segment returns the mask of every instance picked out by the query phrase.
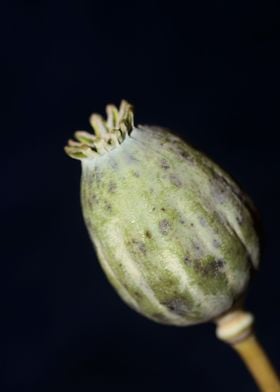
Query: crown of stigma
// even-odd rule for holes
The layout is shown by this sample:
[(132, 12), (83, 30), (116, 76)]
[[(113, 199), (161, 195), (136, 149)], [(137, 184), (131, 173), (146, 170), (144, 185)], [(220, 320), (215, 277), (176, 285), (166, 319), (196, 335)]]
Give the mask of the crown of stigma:
[(86, 131), (76, 131), (74, 135), (77, 140), (70, 139), (67, 146), (65, 148), (65, 152), (72, 158), (81, 160), (85, 158), (96, 158), (115, 148), (123, 142), (127, 136), (129, 136), (134, 126), (133, 106), (124, 100), (122, 100), (119, 109), (113, 105), (107, 105), (106, 108), (107, 119), (105, 120), (101, 115), (94, 113), (91, 115), (89, 121), (95, 133), (90, 133)]

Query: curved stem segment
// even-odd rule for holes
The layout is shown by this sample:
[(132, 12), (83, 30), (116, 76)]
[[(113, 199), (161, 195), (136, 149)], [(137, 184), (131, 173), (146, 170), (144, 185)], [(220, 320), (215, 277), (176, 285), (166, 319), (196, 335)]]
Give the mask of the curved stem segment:
[(249, 312), (239, 311), (233, 311), (216, 320), (217, 325), (216, 334), (218, 338), (231, 345), (234, 350), (239, 354), (262, 392), (280, 392), (280, 381), (269, 359), (254, 334), (252, 329), (253, 317)]

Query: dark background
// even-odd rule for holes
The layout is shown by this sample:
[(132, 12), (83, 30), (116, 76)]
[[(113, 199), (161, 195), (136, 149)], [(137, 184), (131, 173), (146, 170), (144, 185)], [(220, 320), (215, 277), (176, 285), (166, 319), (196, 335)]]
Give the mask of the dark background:
[(163, 125), (175, 130), (212, 157), (233, 175), (252, 197), (261, 212), (266, 240), (261, 271), (251, 284), (247, 305), (256, 314), (258, 334), (276, 366), (280, 370), (279, 308), (280, 290), (279, 224), (280, 220), (279, 149), (279, 7), (270, 2), (186, 1), (181, 3), (153, 1), (108, 2), (96, 1), (9, 1), (1, 3), (0, 21), (1, 37), (1, 89), (3, 100), (1, 107), (1, 218), (3, 229), (1, 236), (1, 327), (1, 372), (3, 384), (8, 391), (140, 391), (144, 390), (165, 391), (182, 389), (186, 391), (257, 391), (256, 387), (235, 354), (225, 345), (216, 340), (212, 324), (186, 328), (164, 327), (142, 318), (124, 305), (107, 282), (97, 262), (82, 219), (79, 201), (80, 163), (65, 156), (63, 147), (75, 129), (89, 129), (88, 118), (92, 111), (103, 113), (107, 102), (119, 103), (124, 97), (136, 106), (136, 122)]

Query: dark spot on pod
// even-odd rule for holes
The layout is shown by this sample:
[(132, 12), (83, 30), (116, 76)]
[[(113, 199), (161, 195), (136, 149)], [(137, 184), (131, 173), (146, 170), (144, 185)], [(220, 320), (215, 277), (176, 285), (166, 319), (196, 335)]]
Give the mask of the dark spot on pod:
[(199, 221), (201, 225), (201, 226), (206, 227), (207, 226), (207, 222), (205, 218), (204, 217), (200, 217), (199, 220)]
[(243, 220), (242, 216), (236, 216), (236, 220), (239, 225), (242, 225), (243, 221)]
[(138, 160), (134, 155), (130, 154), (127, 154), (126, 156), (126, 160), (128, 163), (139, 162), (139, 158)]
[(113, 169), (116, 170), (118, 169), (118, 163), (114, 160), (110, 160), (110, 164)]
[(95, 173), (94, 179), (96, 184), (100, 184), (102, 177), (102, 172), (98, 169), (96, 167), (95, 171), (94, 175)]
[(161, 211), (165, 212), (167, 210), (163, 207), (162, 206)]
[(144, 242), (140, 241), (136, 239), (132, 239), (132, 244), (134, 244), (139, 251), (144, 255), (146, 255), (147, 250)]
[(213, 176), (216, 180), (225, 185), (229, 185), (228, 181), (224, 178), (226, 177), (224, 177), (214, 169), (212, 173)]
[(187, 264), (191, 265), (192, 263), (191, 258), (190, 260), (189, 256), (185, 256), (184, 258), (184, 262)]
[(192, 227), (195, 225), (191, 222), (190, 225)]
[(91, 197), (92, 201), (97, 204), (98, 204), (99, 201), (97, 195), (93, 193)]
[(219, 248), (221, 246), (220, 242), (216, 239), (213, 240), (213, 245), (215, 248)]
[(116, 183), (115, 183), (112, 181), (110, 181), (109, 185), (108, 190), (110, 193), (114, 193), (116, 191), (117, 187)]
[(228, 179), (221, 174), (220, 174), (215, 171), (214, 171), (213, 175), (217, 180), (218, 181), (223, 185), (225, 189), (228, 188), (239, 198), (241, 197), (242, 199), (242, 195), (240, 189), (233, 183), (228, 180), (230, 179)]
[(224, 267), (225, 263), (225, 261), (221, 259), (216, 260), (214, 261), (217, 268), (220, 269)]
[(244, 196), (239, 188), (227, 178), (220, 174), (215, 171), (212, 174), (216, 181), (217, 189), (219, 186), (220, 192), (220, 194), (222, 194), (226, 192), (228, 193), (229, 191), (233, 193), (237, 198), (243, 202), (244, 202)]
[(165, 171), (166, 170), (170, 169), (170, 166), (166, 159), (162, 158), (164, 159), (161, 159), (160, 163), (161, 169), (162, 167)]
[(89, 185), (89, 187), (92, 187), (95, 181), (95, 175), (90, 174), (92, 175), (87, 174), (86, 179), (87, 177), (87, 181)]
[(223, 260), (219, 259), (218, 260), (214, 260), (208, 263), (207, 262), (206, 269), (206, 275), (210, 274), (215, 276), (219, 274), (223, 268), (225, 263)]
[(88, 197), (86, 198), (86, 202), (90, 209), (93, 210), (93, 205), (94, 207), (92, 199)]
[(150, 240), (152, 238), (152, 234), (151, 233), (149, 230), (146, 230), (145, 233), (145, 237), (149, 238)]
[(171, 228), (171, 224), (170, 223), (167, 219), (164, 219), (159, 222), (159, 230), (161, 234), (166, 235), (168, 234)]
[(139, 178), (140, 176), (139, 172), (135, 171), (132, 171), (133, 176)]
[(105, 201), (104, 204), (105, 209), (109, 212), (113, 211), (112, 210), (112, 207), (110, 203), (107, 201)]
[(192, 157), (190, 153), (185, 150), (184, 150), (181, 148), (179, 148), (178, 151), (179, 155), (190, 163), (194, 163), (194, 158), (193, 155)]
[(163, 303), (169, 310), (179, 316), (185, 316), (187, 313), (188, 309), (185, 301), (181, 299), (176, 298), (171, 300), (170, 300)]
[(203, 253), (203, 248), (199, 243), (195, 242), (193, 242), (193, 250), (195, 253), (197, 258), (201, 258), (203, 256), (204, 252)]
[(138, 291), (134, 291), (133, 295), (134, 293), (134, 295), (137, 299), (138, 300), (142, 299), (143, 298), (142, 294)]
[(201, 274), (206, 277), (216, 277), (222, 270), (224, 266), (225, 262), (220, 259), (216, 259), (218, 260), (213, 260), (204, 264), (199, 260), (195, 260), (197, 261), (193, 262), (193, 266), (196, 272)]
[(226, 200), (226, 197), (225, 190), (220, 188), (219, 186), (215, 186), (212, 193), (214, 198), (215, 198), (216, 202), (220, 204), (224, 204)]
[(171, 175), (170, 176), (170, 182), (177, 187), (181, 187), (182, 185), (182, 183), (178, 177), (174, 174), (173, 174)]

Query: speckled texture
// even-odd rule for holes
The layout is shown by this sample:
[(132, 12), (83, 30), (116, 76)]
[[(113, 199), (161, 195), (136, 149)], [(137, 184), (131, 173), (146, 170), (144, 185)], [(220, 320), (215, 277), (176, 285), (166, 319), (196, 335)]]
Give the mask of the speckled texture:
[(257, 267), (259, 259), (259, 240), (254, 226), (253, 207), (251, 201), (225, 172), (204, 155), (168, 131), (157, 127), (141, 126), (133, 127), (118, 146), (97, 157), (82, 157), (81, 201), (84, 218), (91, 238), (94, 244), (101, 264), (109, 280), (124, 301), (134, 309), (149, 318), (161, 323), (177, 325), (188, 325), (207, 321), (228, 310), (246, 289), (252, 269)]

